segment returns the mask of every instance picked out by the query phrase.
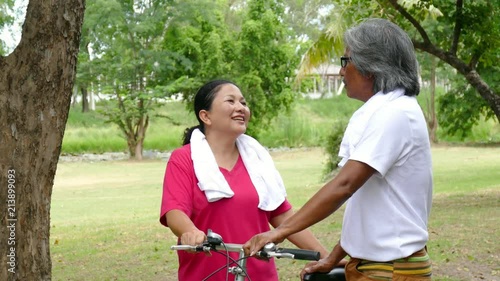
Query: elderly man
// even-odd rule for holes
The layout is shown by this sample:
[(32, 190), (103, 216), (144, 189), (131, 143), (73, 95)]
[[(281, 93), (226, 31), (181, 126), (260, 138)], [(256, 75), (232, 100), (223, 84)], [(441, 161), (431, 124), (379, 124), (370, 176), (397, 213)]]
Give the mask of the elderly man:
[(350, 29), (344, 34), (345, 54), (341, 58), (341, 71), (348, 97), (365, 102), (352, 116), (346, 129), (339, 152), (341, 169), (337, 176), (325, 185), (294, 215), (273, 230), (255, 236), (245, 244), (245, 252), (251, 255), (268, 242), (279, 243), (289, 236), (322, 220), (334, 212), (346, 202), (341, 238), (328, 257), (308, 264), (301, 272), (301, 276), (310, 272), (327, 272), (342, 263), (345, 257), (350, 257), (346, 267), (346, 280), (431, 280), (431, 264), (426, 248), (428, 237), (427, 225), (432, 201), (432, 173), (430, 145), (425, 119), (416, 99), (419, 92), (418, 65), (411, 40), (405, 32), (395, 24), (383, 19), (370, 19)]

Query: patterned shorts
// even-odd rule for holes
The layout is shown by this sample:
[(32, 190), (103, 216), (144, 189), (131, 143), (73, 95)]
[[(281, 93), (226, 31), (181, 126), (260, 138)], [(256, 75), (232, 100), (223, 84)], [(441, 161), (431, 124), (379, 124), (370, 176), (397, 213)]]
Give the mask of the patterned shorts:
[(387, 262), (376, 262), (352, 258), (351, 259), (346, 266), (346, 281), (375, 281), (382, 280), (405, 281), (426, 281), (431, 280), (432, 269), (431, 265), (431, 261), (425, 248), (407, 257)]

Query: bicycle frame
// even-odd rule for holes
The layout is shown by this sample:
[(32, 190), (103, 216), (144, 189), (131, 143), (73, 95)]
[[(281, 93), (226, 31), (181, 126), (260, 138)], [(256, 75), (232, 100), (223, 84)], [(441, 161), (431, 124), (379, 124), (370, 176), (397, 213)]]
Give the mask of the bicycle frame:
[(244, 281), (246, 276), (245, 271), (242, 269), (246, 269), (247, 258), (246, 260), (245, 255), (245, 254), (241, 245), (235, 244), (224, 244), (227, 246), (222, 248), (225, 249), (227, 248), (227, 251), (238, 251), (239, 254), (237, 262), (238, 266), (236, 266), (228, 267), (228, 271), (233, 274), (235, 275), (235, 281)]
[[(224, 252), (235, 252), (239, 253), (237, 261), (237, 266), (228, 267), (228, 272), (235, 275), (235, 281), (244, 281), (247, 274), (245, 274), (247, 258), (245, 258), (245, 254), (242, 247), (242, 244), (234, 244), (228, 243), (221, 245), (215, 245), (207, 246), (209, 245), (201, 246), (179, 245), (171, 246), (171, 249), (176, 250), (192, 250), (208, 252), (212, 250), (216, 250)], [(203, 247), (196, 249), (193, 247)]]

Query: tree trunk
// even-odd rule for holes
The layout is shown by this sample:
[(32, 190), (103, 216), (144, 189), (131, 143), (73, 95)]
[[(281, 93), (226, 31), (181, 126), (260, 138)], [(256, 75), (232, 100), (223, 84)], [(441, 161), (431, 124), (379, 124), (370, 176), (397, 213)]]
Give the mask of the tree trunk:
[[(127, 144), (130, 157), (131, 158), (137, 159), (136, 156), (137, 146), (137, 142), (134, 136), (129, 134), (127, 136)], [(141, 155), (140, 157), (139, 155), (140, 160), (142, 159)]]
[(135, 159), (139, 161), (141, 161), (143, 158), (143, 141), (138, 141), (135, 147)]
[(143, 159), (143, 141), (139, 141), (134, 138), (133, 139), (129, 139), (127, 143), (128, 143), (128, 147), (130, 156), (130, 158), (140, 161)]
[(82, 97), (82, 112), (84, 113), (89, 111), (89, 107), (88, 94), (87, 87), (85, 86), (80, 86)]
[(436, 113), (435, 106), (435, 101), (436, 79), (436, 59), (434, 56), (430, 55), (431, 63), (431, 75), (430, 73), (431, 78), (430, 85), (431, 87), (428, 112), (428, 121), (427, 119), (428, 124), (430, 140), (434, 143), (438, 142), (436, 133), (438, 124), (437, 123)]
[(1, 204), (0, 215), (0, 247), (1, 259), (0, 280), (51, 280), (51, 263), (49, 247), (50, 208), (52, 188), (66, 122), (71, 101), (85, 0), (53, 0), (51, 1), (29, 1), (20, 44), (9, 57), (0, 57), (0, 119), (2, 123), (0, 130), (0, 201), (8, 204)]
[(78, 89), (78, 87), (74, 87), (73, 93), (72, 94), (72, 98), (71, 107), (74, 108), (76, 103), (77, 103)]
[(138, 119), (135, 125), (136, 131), (134, 132), (131, 131), (126, 133), (127, 137), (127, 141), (130, 157), (136, 160), (141, 161), (143, 158), (143, 148), (146, 132), (149, 125), (149, 116), (144, 115), (139, 119)]

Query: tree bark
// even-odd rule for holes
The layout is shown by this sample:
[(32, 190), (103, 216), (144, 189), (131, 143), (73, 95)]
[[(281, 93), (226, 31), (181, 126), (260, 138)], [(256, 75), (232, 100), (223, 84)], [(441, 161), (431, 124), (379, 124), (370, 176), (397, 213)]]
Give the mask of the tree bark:
[(0, 201), (8, 204), (1, 204), (0, 215), (0, 244), (1, 262), (0, 280), (51, 280), (51, 263), (49, 247), (50, 208), (52, 188), (71, 100), (76, 68), (81, 28), (83, 20), (85, 0), (53, 0), (51, 1), (29, 1), (20, 44), (9, 57), (0, 57), (0, 118), (2, 125), (0, 129)]
[(122, 127), (122, 131), (123, 131), (127, 137), (127, 141), (130, 157), (136, 160), (141, 161), (143, 158), (143, 149), (146, 132), (149, 125), (149, 115), (144, 115), (139, 119), (137, 120), (133, 126), (129, 126), (135, 128), (135, 130), (126, 131)]

